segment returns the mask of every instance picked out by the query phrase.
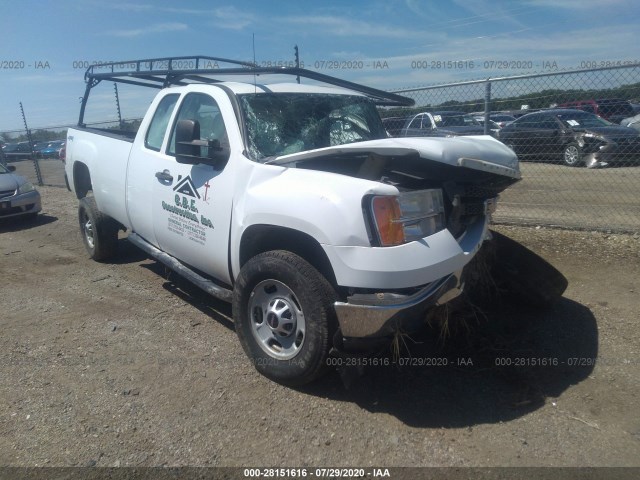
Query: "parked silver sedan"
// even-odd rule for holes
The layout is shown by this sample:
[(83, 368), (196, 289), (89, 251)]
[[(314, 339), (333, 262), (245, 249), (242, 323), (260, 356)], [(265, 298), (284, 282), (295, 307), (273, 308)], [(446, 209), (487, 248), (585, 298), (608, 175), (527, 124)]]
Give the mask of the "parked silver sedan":
[(16, 167), (4, 165), (0, 162), (0, 220), (11, 217), (24, 216), (30, 216), (35, 217), (41, 210), (41, 198), (39, 193), (32, 184), (23, 177), (14, 173)]

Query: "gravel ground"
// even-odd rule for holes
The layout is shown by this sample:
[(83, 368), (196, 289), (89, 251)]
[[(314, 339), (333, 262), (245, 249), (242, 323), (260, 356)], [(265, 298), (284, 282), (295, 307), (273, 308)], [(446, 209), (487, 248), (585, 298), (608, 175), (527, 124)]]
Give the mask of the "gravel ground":
[[(497, 228), (545, 257), (567, 276), (570, 284), (563, 299), (550, 310), (536, 310), (506, 301), (476, 313), (466, 332), (443, 339), (438, 331), (428, 329), (421, 335), (404, 339), (397, 364), (331, 373), (311, 386), (297, 389), (285, 388), (258, 375), (239, 347), (228, 308), (184, 284), (121, 238), (118, 262), (102, 264), (89, 260), (83, 249), (76, 219), (77, 200), (63, 188), (42, 187), (43, 212), (35, 222), (5, 222), (0, 224), (0, 255), (2, 276), (0, 358), (0, 466), (498, 466), (640, 466), (640, 341), (637, 334), (640, 245), (638, 236), (515, 227)], [(376, 357), (393, 362), (394, 356)]]

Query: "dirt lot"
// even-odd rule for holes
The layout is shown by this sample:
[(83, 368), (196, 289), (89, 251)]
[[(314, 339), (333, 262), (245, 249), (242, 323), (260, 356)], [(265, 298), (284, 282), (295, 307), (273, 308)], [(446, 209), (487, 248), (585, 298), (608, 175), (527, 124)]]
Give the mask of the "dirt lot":
[[(36, 222), (0, 223), (0, 263), (2, 273), (0, 359), (0, 466), (148, 466), (153, 465), (284, 466), (640, 466), (640, 345), (637, 314), (640, 264), (640, 241), (637, 236), (512, 227), (498, 228), (553, 262), (571, 281), (564, 299), (551, 310), (537, 311), (506, 303), (479, 314), (469, 333), (442, 342), (432, 330), (407, 341), (400, 356), (418, 365), (368, 367), (360, 375), (331, 373), (313, 386), (294, 390), (275, 384), (257, 374), (237, 343), (229, 307), (214, 301), (176, 280), (122, 239), (120, 261), (102, 265), (86, 258), (76, 220), (76, 200), (63, 188), (42, 187), (44, 211)], [(435, 358), (446, 359), (447, 366), (421, 366)]]

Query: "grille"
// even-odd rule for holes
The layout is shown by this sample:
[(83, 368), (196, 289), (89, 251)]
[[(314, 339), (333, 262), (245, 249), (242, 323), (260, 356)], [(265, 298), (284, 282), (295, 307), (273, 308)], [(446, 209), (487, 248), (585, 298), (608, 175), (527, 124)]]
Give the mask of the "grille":
[(15, 190), (3, 190), (5, 191), (0, 191), (0, 198), (2, 198), (12, 196), (15, 194)]
[(447, 227), (453, 236), (458, 238), (464, 231), (477, 217), (485, 214), (485, 201), (490, 199), (497, 198), (507, 185), (513, 181), (507, 179), (505, 182), (487, 183), (481, 184), (459, 183), (451, 188), (450, 192), (455, 192), (458, 199), (458, 207), (448, 208), (447, 215)]

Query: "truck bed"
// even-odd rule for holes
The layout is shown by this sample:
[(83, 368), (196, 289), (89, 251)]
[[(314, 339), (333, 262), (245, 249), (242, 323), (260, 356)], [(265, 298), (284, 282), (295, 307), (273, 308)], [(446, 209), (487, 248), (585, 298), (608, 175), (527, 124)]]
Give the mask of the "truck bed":
[(70, 184), (74, 186), (74, 191), (78, 191), (78, 182), (82, 181), (82, 171), (75, 165), (85, 165), (91, 173), (92, 182), (99, 178), (99, 185), (92, 185), (93, 195), (100, 210), (125, 226), (129, 227), (129, 222), (126, 207), (126, 181), (127, 167), (136, 132), (111, 130), (97, 128), (73, 127), (68, 130), (67, 139), (67, 159), (65, 168)]
[(137, 133), (137, 130), (133, 131), (131, 130), (119, 130), (103, 128), (89, 127), (75, 127), (76, 130), (84, 131), (98, 135), (106, 136), (108, 137), (133, 143)]

